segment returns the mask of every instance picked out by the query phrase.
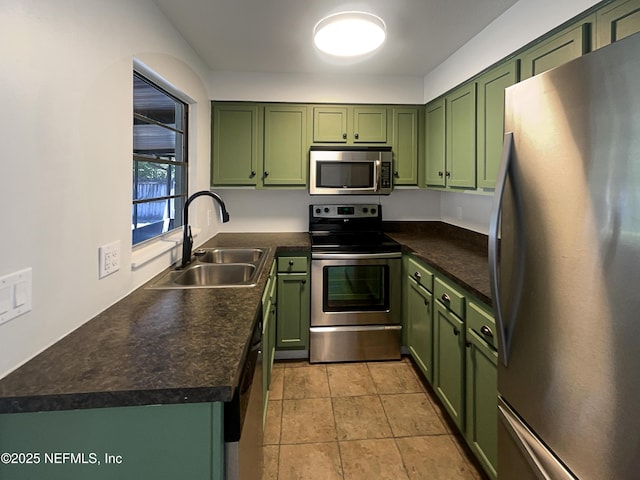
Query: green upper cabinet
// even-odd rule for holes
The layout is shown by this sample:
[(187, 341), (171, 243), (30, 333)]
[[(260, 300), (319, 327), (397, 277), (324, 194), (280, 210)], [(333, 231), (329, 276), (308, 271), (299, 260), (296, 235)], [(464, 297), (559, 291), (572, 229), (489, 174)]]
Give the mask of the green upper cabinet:
[(418, 181), (419, 135), (420, 130), (419, 125), (420, 113), (421, 109), (417, 107), (405, 108), (395, 106), (392, 110), (392, 120), (393, 128), (392, 147), (394, 158), (394, 163), (393, 180), (395, 185), (417, 185)]
[(307, 182), (308, 156), (309, 143), (308, 138), (308, 110), (306, 106), (298, 105), (267, 105), (264, 109), (264, 162), (262, 172), (262, 182), (265, 187), (272, 186), (306, 186)]
[(504, 132), (504, 109), (505, 89), (518, 81), (519, 71), (518, 72), (519, 63), (516, 59), (505, 64), (492, 69), (481, 76), (477, 81), (477, 186), (481, 188), (494, 188), (500, 163)]
[(386, 143), (388, 138), (387, 129), (387, 107), (364, 106), (327, 105), (323, 106), (314, 106), (313, 111), (313, 143), (339, 143), (352, 145), (362, 143)]
[(445, 149), (446, 165), (445, 171), (446, 185), (451, 188), (476, 188), (476, 83), (472, 82), (457, 89), (445, 97), (446, 141)]
[(596, 47), (600, 48), (614, 42), (640, 31), (640, 0), (619, 0), (608, 5), (597, 13), (596, 20)]
[(586, 19), (556, 34), (527, 50), (520, 56), (521, 62), (521, 79), (526, 79), (563, 64), (581, 56), (589, 51), (591, 47), (591, 23)]
[(444, 97), (428, 103), (425, 109), (425, 155), (424, 182), (425, 186), (445, 187), (445, 164), (446, 160), (445, 155), (445, 108)]
[(317, 143), (329, 142), (330, 143), (347, 143), (348, 139), (347, 126), (347, 107), (343, 106), (334, 106), (330, 107), (327, 106), (323, 107), (314, 107), (313, 112), (313, 141)]
[(384, 107), (367, 107), (359, 106), (353, 108), (353, 143), (387, 143), (387, 109)]
[(213, 103), (212, 108), (212, 185), (256, 185), (258, 165), (262, 163), (262, 120), (263, 108), (254, 104), (239, 104)]

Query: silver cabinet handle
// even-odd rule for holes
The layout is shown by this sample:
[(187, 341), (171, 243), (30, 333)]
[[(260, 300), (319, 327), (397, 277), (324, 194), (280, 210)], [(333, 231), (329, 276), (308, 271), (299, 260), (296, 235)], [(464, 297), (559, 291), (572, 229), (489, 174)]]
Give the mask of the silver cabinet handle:
[(342, 136), (343, 139), (347, 139), (347, 133), (343, 133)]
[(415, 271), (414, 276), (417, 280), (421, 280), (421, 276), (420, 272)]
[(453, 332), (455, 336), (458, 336), (460, 334), (460, 330), (456, 327), (454, 325), (453, 330)]
[(441, 297), (442, 301), (447, 304), (450, 304), (451, 300), (450, 296), (446, 293), (443, 293)]
[(493, 333), (490, 327), (483, 325), (480, 330), (480, 334), (481, 333), (486, 336), (491, 337), (493, 337)]
[(355, 133), (354, 137), (356, 138), (354, 139), (359, 139), (359, 134), (357, 133)]

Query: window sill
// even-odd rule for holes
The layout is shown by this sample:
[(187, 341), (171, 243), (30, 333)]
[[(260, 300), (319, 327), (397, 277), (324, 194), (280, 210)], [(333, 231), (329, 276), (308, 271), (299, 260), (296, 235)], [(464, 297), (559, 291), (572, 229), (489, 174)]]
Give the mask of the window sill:
[[(181, 247), (183, 234), (181, 230), (161, 238), (133, 250), (132, 255), (131, 267), (134, 271), (147, 263), (176, 248)], [(192, 227), (192, 234), (194, 238), (200, 233), (200, 229)]]

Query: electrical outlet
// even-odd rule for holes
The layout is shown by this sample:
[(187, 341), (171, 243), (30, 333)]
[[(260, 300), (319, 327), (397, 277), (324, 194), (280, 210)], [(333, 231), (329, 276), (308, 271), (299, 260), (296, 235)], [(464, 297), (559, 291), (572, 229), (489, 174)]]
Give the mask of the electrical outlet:
[(99, 278), (102, 278), (115, 272), (120, 269), (120, 241), (118, 240), (106, 245), (99, 247)]

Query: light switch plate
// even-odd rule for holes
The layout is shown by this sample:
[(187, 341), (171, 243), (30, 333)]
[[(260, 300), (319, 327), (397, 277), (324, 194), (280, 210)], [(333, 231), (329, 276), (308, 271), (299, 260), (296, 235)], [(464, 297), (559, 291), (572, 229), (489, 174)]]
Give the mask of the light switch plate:
[(0, 277), (0, 324), (7, 322), (31, 310), (32, 308), (32, 268), (28, 268)]
[(106, 245), (100, 246), (99, 249), (99, 279), (103, 278), (119, 270), (120, 268), (120, 241), (118, 240)]

